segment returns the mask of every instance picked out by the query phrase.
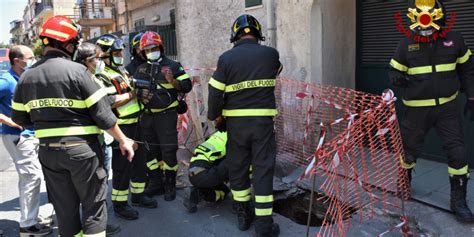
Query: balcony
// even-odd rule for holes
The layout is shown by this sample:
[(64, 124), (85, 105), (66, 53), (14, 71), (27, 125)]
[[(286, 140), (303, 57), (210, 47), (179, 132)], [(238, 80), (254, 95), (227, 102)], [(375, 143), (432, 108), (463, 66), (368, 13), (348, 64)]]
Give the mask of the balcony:
[(53, 12), (53, 7), (52, 0), (44, 0), (39, 3), (36, 3), (35, 8), (35, 18), (38, 18), (44, 15), (45, 13), (46, 12), (51, 11), (49, 12)]
[(81, 26), (86, 27), (94, 27), (109, 26), (114, 24), (114, 17), (115, 13), (112, 3), (106, 1), (105, 3), (87, 2), (79, 4), (74, 8), (74, 12), (75, 16), (71, 17), (79, 20), (78, 22)]

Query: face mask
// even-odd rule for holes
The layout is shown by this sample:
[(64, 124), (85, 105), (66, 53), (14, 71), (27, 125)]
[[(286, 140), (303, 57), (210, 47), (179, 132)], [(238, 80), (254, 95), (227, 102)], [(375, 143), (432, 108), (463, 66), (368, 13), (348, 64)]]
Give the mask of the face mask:
[(154, 61), (159, 59), (161, 56), (161, 52), (159, 51), (154, 51), (156, 52), (151, 52), (146, 54), (148, 60)]
[(113, 57), (113, 60), (116, 65), (123, 65), (124, 59), (123, 57)]
[(34, 59), (29, 59), (26, 63), (25, 67), (23, 67), (24, 72), (25, 71), (31, 68), (36, 62), (36, 60)]
[(104, 64), (103, 60), (99, 60), (97, 64), (96, 63), (95, 71), (95, 75), (100, 74), (105, 68), (105, 62)]

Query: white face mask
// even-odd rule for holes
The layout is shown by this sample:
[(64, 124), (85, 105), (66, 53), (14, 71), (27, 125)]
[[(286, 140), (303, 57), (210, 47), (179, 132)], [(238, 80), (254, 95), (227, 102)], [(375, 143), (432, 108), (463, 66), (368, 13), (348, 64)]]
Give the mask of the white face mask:
[(96, 64), (95, 71), (95, 75), (96, 75), (102, 72), (105, 68), (105, 64), (103, 60), (98, 60), (98, 63)]
[(124, 59), (123, 57), (113, 57), (113, 60), (115, 64), (121, 66), (119, 65), (123, 65)]
[(153, 61), (154, 61), (158, 60), (161, 56), (161, 52), (159, 51), (154, 51), (156, 52), (151, 52), (146, 54), (148, 60)]
[(24, 72), (25, 71), (31, 68), (36, 62), (36, 60), (34, 59), (29, 59), (26, 63), (25, 67), (23, 67)]

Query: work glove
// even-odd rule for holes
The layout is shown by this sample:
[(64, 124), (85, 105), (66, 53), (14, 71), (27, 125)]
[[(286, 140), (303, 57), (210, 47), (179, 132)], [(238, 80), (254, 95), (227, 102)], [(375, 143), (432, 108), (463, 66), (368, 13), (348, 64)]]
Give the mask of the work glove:
[(220, 116), (215, 119), (215, 127), (218, 131), (223, 132), (225, 132), (227, 130), (226, 125), (226, 121), (224, 117)]
[[(470, 121), (474, 121), (474, 100), (468, 99), (465, 105), (464, 111), (464, 115), (467, 115)], [(470, 114), (470, 115), (467, 114), (471, 113)]]

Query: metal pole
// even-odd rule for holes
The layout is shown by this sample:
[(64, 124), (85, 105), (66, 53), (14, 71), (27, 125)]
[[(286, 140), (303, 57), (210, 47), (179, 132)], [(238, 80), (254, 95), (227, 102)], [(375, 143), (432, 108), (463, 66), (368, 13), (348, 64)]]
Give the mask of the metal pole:
[(276, 33), (275, 14), (275, 1), (273, 0), (268, 0), (266, 1), (267, 5), (266, 7), (267, 17), (267, 34), (268, 46), (275, 48), (276, 48)]

